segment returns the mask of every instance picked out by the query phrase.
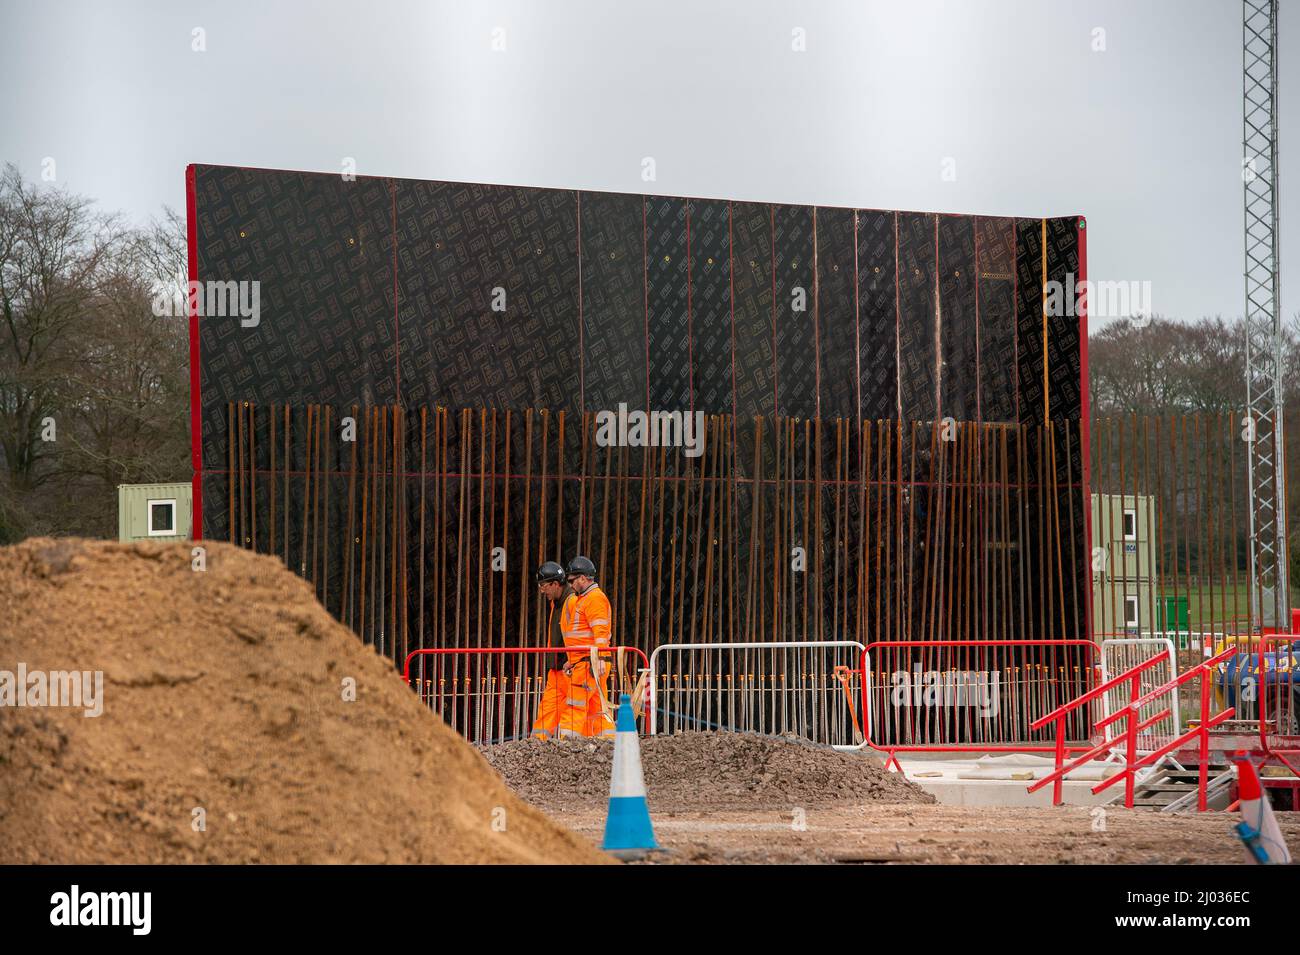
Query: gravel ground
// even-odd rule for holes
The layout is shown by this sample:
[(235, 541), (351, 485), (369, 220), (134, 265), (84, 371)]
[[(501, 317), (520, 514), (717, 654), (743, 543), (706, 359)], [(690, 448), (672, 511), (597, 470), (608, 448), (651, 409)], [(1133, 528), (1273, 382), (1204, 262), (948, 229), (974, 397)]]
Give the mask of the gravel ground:
[[(1089, 807), (1018, 808), (872, 803), (805, 810), (797, 819), (794, 811), (657, 812), (651, 798), (651, 812), (657, 840), (667, 851), (652, 854), (647, 861), (653, 864), (1053, 864), (1247, 864), (1247, 854), (1231, 828), (1240, 819), (1236, 813), (1172, 814), (1107, 807), (1101, 816)], [(552, 817), (598, 845), (603, 835), (604, 811), (552, 812)], [(1278, 814), (1284, 835), (1293, 849), (1300, 846), (1300, 821), (1293, 812)]]
[[(733, 733), (687, 733), (641, 739), (642, 760), (652, 811), (777, 809), (866, 802), (933, 803), (935, 798), (898, 774), (886, 772), (880, 759), (865, 753), (841, 752), (792, 738)], [(545, 741), (526, 739), (482, 748), (484, 755), (518, 795), (543, 809), (562, 810), (605, 807), (609, 792), (612, 742), (576, 739)]]

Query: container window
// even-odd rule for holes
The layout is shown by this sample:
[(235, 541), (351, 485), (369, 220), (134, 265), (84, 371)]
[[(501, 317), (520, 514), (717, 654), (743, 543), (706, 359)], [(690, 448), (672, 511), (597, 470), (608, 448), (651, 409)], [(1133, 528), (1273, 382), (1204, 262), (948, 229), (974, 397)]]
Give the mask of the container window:
[(1125, 626), (1128, 628), (1137, 628), (1139, 625), (1139, 598), (1136, 596), (1125, 596)]
[(174, 536), (176, 532), (176, 499), (152, 499), (147, 501), (148, 525), (148, 536)]
[(1131, 508), (1126, 508), (1123, 512), (1122, 520), (1123, 534), (1124, 541), (1135, 541), (1137, 538), (1137, 531), (1136, 510)]

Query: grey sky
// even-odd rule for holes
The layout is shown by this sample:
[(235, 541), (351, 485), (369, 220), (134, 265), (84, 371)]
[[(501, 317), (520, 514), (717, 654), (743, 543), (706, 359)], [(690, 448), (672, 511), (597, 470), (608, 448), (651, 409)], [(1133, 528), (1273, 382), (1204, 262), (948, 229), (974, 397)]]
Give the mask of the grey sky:
[[(1241, 4), (1236, 0), (898, 0), (883, 2), (536, 0), (477, 2), (228, 0), (224, 2), (0, 0), (0, 154), (39, 182), (42, 158), (55, 158), (59, 183), (143, 222), (166, 204), (184, 210), (183, 169), (191, 161), (338, 172), (345, 155), (365, 174), (934, 211), (1088, 216), (1090, 278), (1151, 281), (1155, 311), (1183, 319), (1242, 312)], [(1282, 195), (1300, 194), (1300, 4), (1282, 4)], [(1290, 316), (1300, 301), (1300, 226), (1283, 199), (1283, 305)], [(656, 159), (658, 182), (645, 185), (639, 177), (642, 156)], [(195, 27), (206, 30), (206, 53), (190, 49)], [(940, 178), (944, 157), (956, 160), (956, 182)], [(1106, 30), (1106, 52), (1090, 49), (1095, 27)], [(795, 27), (806, 30), (806, 52), (791, 51)], [(505, 29), (506, 51), (491, 49), (497, 27)]]

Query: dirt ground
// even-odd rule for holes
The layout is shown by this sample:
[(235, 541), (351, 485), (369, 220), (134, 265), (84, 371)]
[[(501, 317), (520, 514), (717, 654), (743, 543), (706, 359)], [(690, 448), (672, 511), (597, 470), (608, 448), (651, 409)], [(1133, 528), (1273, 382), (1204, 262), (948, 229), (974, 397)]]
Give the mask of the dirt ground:
[[(1171, 815), (1112, 807), (1005, 808), (944, 806), (914, 783), (886, 770), (875, 754), (838, 752), (798, 740), (731, 733), (688, 733), (641, 739), (643, 767), (656, 837), (665, 850), (646, 861), (665, 864), (790, 863), (886, 864), (897, 863), (1027, 864), (1246, 863), (1246, 852), (1231, 829), (1239, 817), (1220, 813)], [(607, 801), (611, 745), (607, 742), (521, 740), (485, 748), (485, 756), (515, 791), (561, 823), (598, 844), (602, 838)], [(1278, 816), (1291, 845), (1300, 850), (1300, 816), (1289, 812)]]
[[(796, 828), (794, 811), (656, 812), (652, 793), (650, 803), (657, 841), (668, 851), (654, 854), (646, 861), (658, 864), (762, 864), (766, 863), (887, 864), (921, 863), (942, 864), (1246, 864), (1246, 852), (1231, 829), (1238, 817), (1221, 813), (1164, 815), (1148, 811), (1108, 808), (1100, 819), (1087, 807), (1030, 808), (995, 808), (873, 803), (804, 810), (801, 829)], [(604, 811), (584, 810), (574, 812), (552, 811), (552, 818), (598, 843), (603, 833)], [(1290, 812), (1282, 820), (1283, 832), (1294, 852), (1300, 845), (1300, 820), (1292, 821)]]
[(607, 862), (607, 856), (514, 796), (478, 753), (418, 701), (393, 668), (326, 613), (307, 584), (275, 559), (209, 541), (206, 571), (192, 570), (190, 545), (35, 539), (0, 550), (0, 671), (101, 671), (102, 715), (86, 717), (82, 708), (6, 705), (0, 712), (0, 861), (74, 863)]

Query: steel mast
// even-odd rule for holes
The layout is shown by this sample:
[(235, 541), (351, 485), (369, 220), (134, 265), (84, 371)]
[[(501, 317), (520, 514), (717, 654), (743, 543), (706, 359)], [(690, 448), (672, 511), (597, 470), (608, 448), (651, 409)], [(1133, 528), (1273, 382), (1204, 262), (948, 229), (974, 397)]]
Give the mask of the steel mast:
[(1246, 351), (1245, 355), (1247, 408), (1255, 431), (1247, 452), (1251, 541), (1250, 552), (1252, 618), (1258, 625), (1289, 627), (1289, 608), (1281, 367), (1282, 315), (1279, 299), (1278, 216), (1278, 143), (1277, 0), (1243, 0), (1243, 165), (1245, 229)]

